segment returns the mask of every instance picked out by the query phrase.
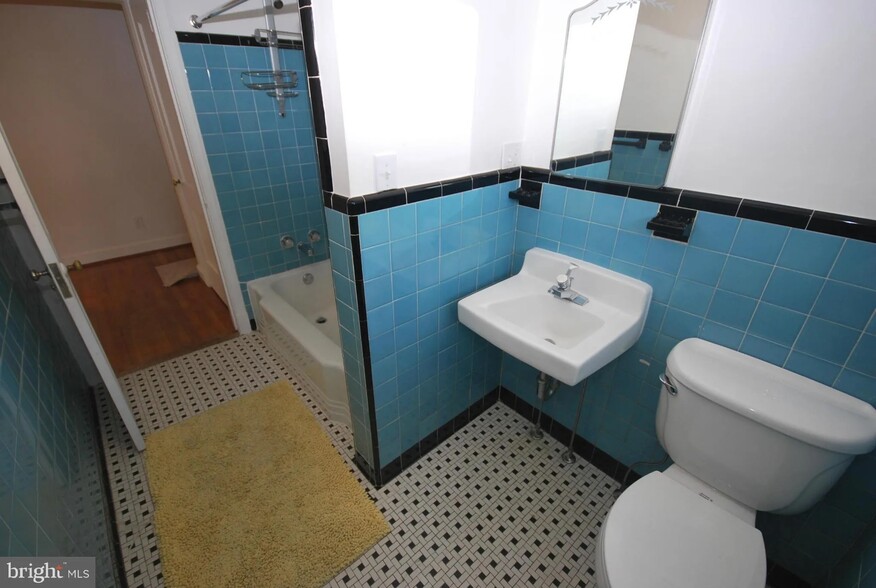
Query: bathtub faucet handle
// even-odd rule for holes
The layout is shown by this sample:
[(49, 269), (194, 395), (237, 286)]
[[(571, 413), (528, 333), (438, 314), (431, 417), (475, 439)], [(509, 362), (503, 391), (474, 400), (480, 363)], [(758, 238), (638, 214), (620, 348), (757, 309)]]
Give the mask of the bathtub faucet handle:
[(290, 235), (285, 235), (280, 238), (281, 249), (290, 249), (296, 246), (296, 242)]
[(319, 242), (321, 240), (321, 236), (320, 232), (315, 229), (313, 229), (308, 232), (307, 236), (310, 242), (313, 243)]

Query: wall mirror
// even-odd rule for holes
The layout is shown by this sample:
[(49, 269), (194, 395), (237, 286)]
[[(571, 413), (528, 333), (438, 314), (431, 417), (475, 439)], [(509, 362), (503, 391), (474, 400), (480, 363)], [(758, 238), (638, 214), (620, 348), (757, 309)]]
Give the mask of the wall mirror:
[(709, 0), (599, 0), (571, 13), (568, 22), (562, 81), (555, 130), (551, 168), (554, 172), (569, 176), (609, 180), (660, 187), (664, 182), (692, 73), (696, 62), (708, 12)]

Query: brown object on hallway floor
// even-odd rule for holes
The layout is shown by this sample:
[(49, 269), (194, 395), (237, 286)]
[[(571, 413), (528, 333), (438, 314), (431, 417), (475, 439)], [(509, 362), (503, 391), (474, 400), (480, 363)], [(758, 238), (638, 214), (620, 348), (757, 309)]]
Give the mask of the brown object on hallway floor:
[(171, 248), (87, 265), (80, 271), (71, 273), (70, 277), (113, 368), (119, 376), (227, 339), (236, 335), (229, 311), (218, 295), (199, 279), (183, 281), (171, 288), (164, 288), (154, 267), (191, 258), (194, 252), (189, 244)]
[(146, 454), (147, 476), (155, 507), (155, 521), (163, 569), (169, 587), (216, 586), (321, 587), (391, 530), (382, 515), (360, 485), (310, 411), (297, 396), (288, 381), (281, 381), (148, 435)]
[(177, 283), (186, 279), (198, 277), (197, 262), (195, 258), (191, 258), (162, 265), (155, 267), (164, 287), (170, 287)]

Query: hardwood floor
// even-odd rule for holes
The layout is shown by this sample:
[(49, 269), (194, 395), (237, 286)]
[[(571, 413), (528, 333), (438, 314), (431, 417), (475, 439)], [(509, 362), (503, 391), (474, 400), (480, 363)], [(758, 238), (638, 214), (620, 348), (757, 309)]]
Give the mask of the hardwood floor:
[(122, 375), (221, 341), (237, 335), (229, 311), (218, 295), (198, 278), (188, 279), (165, 289), (154, 267), (194, 256), (191, 245), (176, 247), (87, 265), (81, 270), (70, 275), (92, 324), (117, 375)]

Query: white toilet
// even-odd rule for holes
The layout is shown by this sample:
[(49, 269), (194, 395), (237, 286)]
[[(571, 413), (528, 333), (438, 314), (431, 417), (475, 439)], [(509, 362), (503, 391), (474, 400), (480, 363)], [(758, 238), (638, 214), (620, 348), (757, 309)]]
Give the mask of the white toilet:
[(699, 339), (686, 339), (671, 351), (657, 411), (656, 426), (659, 440), (675, 463), (665, 471), (648, 474), (630, 486), (617, 500), (605, 520), (598, 541), (596, 563), (599, 588), (765, 588), (766, 560), (762, 535), (754, 526), (756, 510), (792, 515), (810, 508), (831, 488), (857, 454), (869, 453), (876, 445), (876, 409), (866, 403), (828, 387), (749, 356)]

